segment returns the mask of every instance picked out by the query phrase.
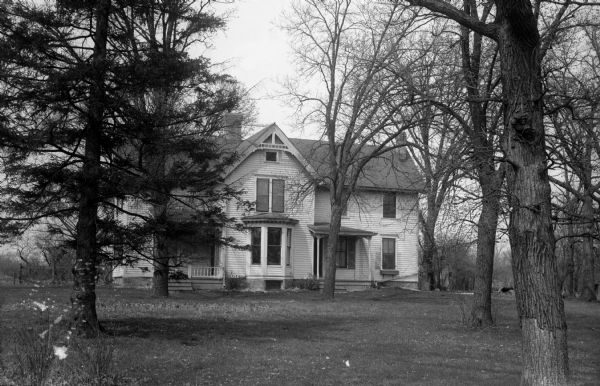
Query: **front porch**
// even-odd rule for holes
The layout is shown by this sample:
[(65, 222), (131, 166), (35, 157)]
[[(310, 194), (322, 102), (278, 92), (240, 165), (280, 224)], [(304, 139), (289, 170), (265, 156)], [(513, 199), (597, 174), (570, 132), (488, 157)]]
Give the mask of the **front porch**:
[(223, 279), (223, 267), (219, 266), (207, 266), (190, 264), (188, 267), (187, 274), (190, 279), (197, 278), (202, 278)]
[[(363, 289), (369, 286), (374, 279), (373, 266), (373, 258), (371, 255), (371, 239), (377, 233), (366, 230), (341, 226), (338, 237), (334, 258), (336, 262), (336, 287), (340, 288), (345, 287), (355, 289)], [(323, 265), (329, 233), (329, 224), (323, 223), (308, 226), (313, 238), (312, 271), (313, 278), (321, 280), (325, 271)]]

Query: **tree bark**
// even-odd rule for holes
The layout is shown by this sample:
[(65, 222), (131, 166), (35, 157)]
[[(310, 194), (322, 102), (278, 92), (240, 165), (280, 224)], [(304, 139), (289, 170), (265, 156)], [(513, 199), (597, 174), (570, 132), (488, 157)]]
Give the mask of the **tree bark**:
[(507, 169), (507, 183), (511, 210), (509, 232), (511, 247), (513, 255), (512, 261), (517, 307), (522, 333), (523, 369), (521, 385), (566, 385), (569, 372), (567, 344), (567, 329), (563, 302), (560, 292), (554, 249), (555, 245), (551, 219), (550, 190), (545, 149), (545, 136), (543, 120), (543, 99), (541, 75), (541, 41), (531, 3), (527, 0), (502, 1), (496, 0), (496, 17), (494, 23), (483, 23), (444, 1), (436, 0), (407, 0), (410, 4), (423, 6), (433, 11), (441, 13), (467, 27), (498, 42), (500, 55), (503, 92), (505, 138), (504, 149), (506, 160), (510, 165)]
[[(420, 290), (430, 291), (435, 289), (439, 283), (436, 279), (438, 276), (435, 268), (438, 258), (437, 246), (435, 240), (435, 227), (439, 212), (436, 201), (437, 190), (429, 189), (427, 200), (427, 211), (426, 218), (421, 218), (421, 222), (424, 229), (423, 230), (422, 262), (419, 268), (418, 285)], [(431, 183), (427, 185), (433, 186)]]
[(578, 279), (577, 292), (583, 300), (590, 301), (596, 301), (594, 274), (594, 252), (593, 243), (594, 225), (595, 225), (593, 204), (591, 195), (589, 193), (584, 196), (582, 211), (582, 218), (584, 222), (583, 253), (582, 252), (580, 272)]
[(108, 21), (111, 4), (110, 0), (100, 0), (95, 11), (96, 30), (94, 36), (94, 49), (92, 59), (92, 71), (93, 75), (88, 103), (88, 115), (85, 130), (85, 141), (84, 160), (80, 176), (80, 195), (78, 213), (76, 259), (73, 267), (74, 283), (71, 298), (72, 322), (77, 332), (88, 337), (97, 336), (101, 329), (97, 318), (95, 285), (97, 273), (97, 251), (96, 238), (97, 228), (96, 224), (99, 195), (99, 180), (101, 172), (100, 158), (101, 154), (101, 136), (103, 125), (105, 96), (104, 83)]
[(566, 276), (565, 280), (566, 284), (563, 284), (563, 291), (565, 291), (567, 295), (574, 295), (574, 244), (572, 240), (569, 240), (568, 244), (566, 245), (564, 249), (568, 249), (568, 255), (566, 251), (564, 256), (567, 256), (566, 271)]
[(324, 274), (323, 297), (329, 299), (333, 299), (335, 292), (336, 260), (335, 255), (338, 237), (341, 225), (341, 219), (343, 211), (343, 206), (340, 199), (334, 196), (335, 191), (332, 192), (331, 205), (331, 215), (329, 232), (324, 261)]
[(521, 385), (566, 385), (569, 371), (567, 349), (567, 328), (563, 302), (560, 291), (554, 249), (555, 245), (551, 216), (551, 199), (546, 156), (543, 117), (540, 46), (540, 38), (535, 18), (529, 1), (522, 0), (513, 2), (496, 1), (497, 12), (496, 21), (499, 25), (499, 42), (504, 100), (504, 124), (508, 134), (503, 148), (510, 166), (507, 172), (507, 180), (511, 210), (509, 232), (511, 247), (517, 307), (522, 331), (522, 345), (524, 366), (521, 381)]
[(435, 289), (436, 285), (435, 272), (434, 265), (437, 259), (437, 248), (435, 244), (435, 238), (434, 229), (429, 229), (429, 225), (426, 225), (424, 231), (423, 248), (421, 269), (419, 271), (419, 289), (421, 290), (430, 291)]
[(168, 278), (169, 276), (169, 257), (166, 253), (166, 238), (162, 232), (155, 232), (154, 236), (153, 267), (154, 265), (153, 282), (153, 295), (159, 297), (169, 297), (169, 292)]
[[(153, 241), (154, 245), (153, 252), (153, 265), (154, 269), (153, 276), (153, 295), (159, 297), (169, 297), (169, 271), (170, 255), (168, 249), (168, 239), (166, 234), (167, 228), (167, 206), (169, 199), (168, 195), (156, 191), (153, 195), (152, 204), (153, 218), (155, 222), (155, 229), (153, 233)], [(162, 177), (164, 178), (164, 162), (157, 162), (158, 165), (155, 165), (154, 172), (158, 173), (162, 171)]]
[[(464, 25), (461, 29), (461, 43), (462, 71), (467, 90), (469, 110), (472, 126), (467, 132), (472, 150), (472, 158), (478, 180), (482, 193), (482, 207), (477, 227), (478, 235), (477, 239), (476, 268), (473, 287), (474, 293), (471, 314), (471, 324), (475, 327), (486, 327), (493, 324), (491, 309), (491, 297), (496, 234), (500, 204), (500, 189), (504, 178), (503, 169), (495, 170), (495, 153), (494, 136), (496, 132), (496, 127), (488, 127), (490, 120), (487, 119), (489, 102), (485, 102), (493, 91), (492, 76), (495, 64), (495, 55), (486, 72), (491, 75), (483, 83), (481, 78), (484, 47), (483, 35), (474, 32), (471, 40), (471, 31)], [(484, 10), (480, 19), (479, 13), (474, 1), (463, 0), (464, 12), (479, 20), (484, 21), (489, 15)]]
[[(487, 180), (495, 176), (487, 176), (479, 179), (483, 194), (482, 207), (477, 229), (477, 240), (476, 271), (475, 275), (473, 305), (472, 307), (471, 318), (472, 325), (476, 327), (484, 327), (492, 325), (493, 321), (491, 309), (491, 298), (494, 256), (499, 209), (499, 186)], [(481, 175), (486, 172), (480, 172), (480, 177)]]

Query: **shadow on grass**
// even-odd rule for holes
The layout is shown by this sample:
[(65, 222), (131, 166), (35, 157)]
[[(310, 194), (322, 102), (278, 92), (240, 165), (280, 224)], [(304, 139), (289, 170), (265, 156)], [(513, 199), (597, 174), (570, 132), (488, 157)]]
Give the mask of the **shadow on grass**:
[(198, 344), (205, 339), (214, 337), (218, 338), (225, 337), (229, 339), (240, 339), (271, 342), (277, 340), (298, 339), (318, 342), (325, 338), (332, 341), (332, 336), (327, 332), (339, 330), (339, 325), (343, 322), (343, 318), (288, 320), (228, 320), (224, 319), (210, 320), (179, 318), (162, 318), (140, 317), (103, 321), (103, 325), (106, 329), (108, 334), (115, 337), (126, 337), (148, 339), (155, 339), (176, 340), (183, 344), (188, 345)]

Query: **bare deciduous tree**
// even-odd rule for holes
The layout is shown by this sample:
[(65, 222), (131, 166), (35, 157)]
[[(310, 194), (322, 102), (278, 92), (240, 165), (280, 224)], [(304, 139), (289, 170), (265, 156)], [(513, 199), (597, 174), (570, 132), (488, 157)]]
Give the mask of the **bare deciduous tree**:
[(329, 234), (325, 257), (324, 287), (323, 295), (330, 298), (334, 296), (336, 263), (334, 256), (344, 207), (355, 188), (362, 171), (369, 161), (405, 145), (399, 139), (404, 130), (416, 122), (413, 111), (404, 107), (411, 104), (411, 97), (404, 84), (402, 75), (411, 70), (410, 63), (416, 59), (414, 53), (406, 43), (405, 37), (418, 28), (420, 20), (417, 13), (395, 3), (374, 3), (366, 1), (336, 0), (309, 0), (294, 2), (286, 27), (292, 37), (302, 84), (289, 85), (291, 94), (305, 114), (305, 120), (318, 124), (328, 148), (327, 172), (319, 176), (320, 182), (328, 187), (330, 193), (331, 215)]
[[(548, 67), (553, 69), (548, 76), (548, 83), (551, 90), (548, 104), (553, 131), (549, 141), (553, 150), (552, 155), (558, 166), (559, 173), (551, 175), (552, 182), (565, 191), (567, 198), (561, 210), (569, 219), (567, 236), (573, 241), (581, 241), (582, 252), (580, 256), (579, 269), (576, 276), (576, 293), (587, 301), (596, 301), (594, 270), (594, 238), (598, 237), (595, 206), (600, 202), (600, 185), (597, 173), (600, 156), (600, 133), (598, 111), (600, 107), (600, 100), (598, 92), (600, 88), (600, 73), (598, 69), (600, 62), (599, 28), (594, 26), (588, 26), (576, 31), (571, 31), (568, 41), (556, 46), (548, 60)], [(579, 42), (577, 46), (572, 45), (572, 41)]]
[[(521, 382), (525, 385), (536, 384), (566, 385), (569, 372), (567, 348), (566, 319), (558, 282), (554, 245), (550, 191), (545, 143), (542, 76), (541, 63), (555, 36), (561, 31), (559, 27), (566, 17), (583, 5), (569, 1), (548, 4), (553, 16), (541, 17), (542, 2), (532, 3), (526, 0), (510, 1), (494, 1), (495, 20), (491, 22), (483, 21), (445, 1), (437, 0), (406, 0), (409, 4), (426, 8), (455, 21), (467, 28), (497, 42), (500, 62), (505, 135), (503, 150), (508, 164), (506, 177), (511, 211), (509, 229), (518, 313), (522, 332), (524, 365)], [(538, 26), (538, 20), (547, 26), (543, 41)]]

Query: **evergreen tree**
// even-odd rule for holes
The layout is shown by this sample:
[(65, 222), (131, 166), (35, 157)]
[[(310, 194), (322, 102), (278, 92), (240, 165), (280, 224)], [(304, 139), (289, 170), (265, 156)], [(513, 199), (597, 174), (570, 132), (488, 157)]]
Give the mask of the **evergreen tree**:
[(236, 226), (235, 220), (226, 216), (221, 205), (227, 200), (237, 198), (240, 192), (223, 185), (222, 172), (235, 158), (225, 142), (216, 137), (225, 122), (224, 113), (241, 108), (242, 92), (236, 82), (228, 76), (213, 73), (209, 62), (204, 58), (190, 58), (188, 52), (196, 40), (203, 40), (213, 31), (223, 26), (223, 21), (207, 12), (209, 3), (195, 0), (176, 1), (162, 0), (150, 0), (131, 12), (117, 11), (118, 25), (123, 26), (119, 50), (127, 54), (124, 62), (135, 64), (126, 70), (134, 74), (131, 79), (147, 79), (140, 88), (132, 90), (126, 97), (127, 111), (123, 111), (122, 122), (126, 128), (135, 127), (131, 135), (124, 138), (125, 146), (116, 150), (112, 160), (118, 160), (124, 181), (130, 181), (128, 197), (143, 202), (148, 209), (141, 217), (151, 241), (141, 253), (151, 259), (154, 266), (154, 295), (167, 297), (169, 269), (179, 259), (189, 257), (174, 248), (175, 244), (186, 242), (196, 249), (202, 245), (231, 244), (233, 240), (222, 238), (218, 229), (224, 226)]
[[(141, 250), (157, 227), (170, 226), (156, 222), (157, 216), (141, 216), (142, 221), (127, 224), (119, 221), (120, 202), (131, 197), (142, 198), (154, 205), (163, 193), (169, 195), (177, 188), (181, 192), (204, 189), (205, 205), (185, 222), (189, 228), (195, 224), (215, 225), (218, 219), (228, 222), (217, 207), (210, 207), (220, 199), (234, 196), (235, 192), (225, 187), (216, 196), (208, 193), (219, 182), (220, 154), (216, 142), (208, 137), (216, 131), (223, 112), (235, 108), (240, 101), (238, 88), (231, 78), (211, 74), (207, 59), (191, 59), (186, 52), (192, 42), (204, 38), (204, 33), (223, 24), (217, 18), (206, 13), (205, 3), (187, 2), (188, 13), (181, 11), (182, 1), (130, 1), (106, 0), (78, 2), (64, 0), (47, 6), (17, 2), (0, 4), (0, 63), (0, 80), (2, 87), (0, 102), (1, 129), (0, 138), (4, 147), (7, 179), (2, 188), (5, 199), (2, 203), (3, 230), (18, 232), (43, 219), (49, 219), (55, 223), (75, 223), (76, 262), (73, 269), (72, 318), (79, 331), (89, 336), (96, 335), (100, 329), (95, 310), (95, 287), (98, 265), (110, 257), (105, 247), (118, 245), (119, 249)], [(176, 27), (187, 24), (192, 26), (176, 38), (187, 43), (177, 49), (161, 49), (145, 38), (157, 33), (156, 28), (175, 15), (186, 17)], [(161, 14), (163, 19), (139, 23), (142, 18)], [(157, 170), (165, 171), (159, 177), (152, 174)]]

